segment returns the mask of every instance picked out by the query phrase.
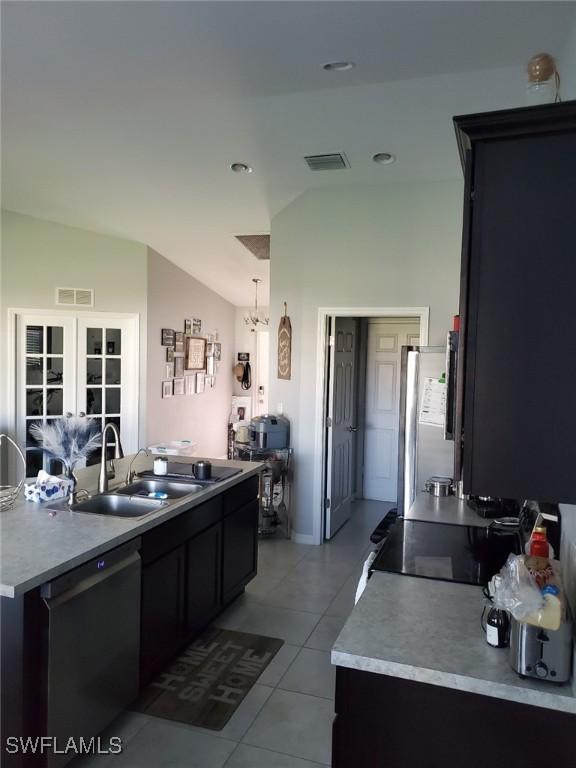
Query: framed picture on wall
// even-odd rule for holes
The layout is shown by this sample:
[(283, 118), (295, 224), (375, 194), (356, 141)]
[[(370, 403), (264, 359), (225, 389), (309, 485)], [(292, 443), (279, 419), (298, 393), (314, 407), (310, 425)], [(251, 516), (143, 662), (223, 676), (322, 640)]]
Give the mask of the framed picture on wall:
[(185, 395), (191, 395), (195, 394), (196, 390), (196, 374), (190, 375), (185, 375)]
[(185, 391), (185, 386), (184, 388), (185, 383), (184, 378), (175, 378), (173, 381), (173, 392), (175, 396), (184, 395)]
[(174, 376), (179, 378), (184, 376), (184, 357), (176, 357), (174, 361)]
[(176, 354), (184, 354), (184, 332), (175, 332), (175, 341), (174, 345)]
[(201, 332), (201, 319), (195, 318), (193, 318), (192, 325), (192, 333), (198, 336)]
[(174, 362), (170, 362), (172, 363), (165, 363), (165, 373), (164, 378), (165, 380), (170, 379), (174, 377)]
[(215, 360), (214, 356), (208, 356), (206, 359), (206, 372), (208, 376), (213, 376), (215, 372)]
[(192, 332), (192, 320), (190, 319), (185, 319), (184, 322), (184, 333), (189, 336)]
[(163, 328), (161, 332), (162, 336), (162, 346), (174, 346), (174, 341), (175, 331), (172, 329), (167, 329)]
[(173, 396), (173, 380), (167, 380), (162, 382), (162, 398), (168, 398)]
[(186, 338), (185, 369), (189, 370), (204, 371), (205, 365), (206, 339), (192, 336)]
[(196, 376), (196, 393), (200, 393), (205, 391), (205, 383), (206, 377), (204, 373), (203, 372), (201, 373), (197, 373)]
[(166, 362), (169, 363), (173, 362), (175, 357), (175, 351), (173, 346), (170, 346), (166, 347)]
[(214, 342), (213, 346), (214, 348), (214, 357), (216, 361), (220, 361), (221, 360), (222, 350), (221, 343), (219, 342)]

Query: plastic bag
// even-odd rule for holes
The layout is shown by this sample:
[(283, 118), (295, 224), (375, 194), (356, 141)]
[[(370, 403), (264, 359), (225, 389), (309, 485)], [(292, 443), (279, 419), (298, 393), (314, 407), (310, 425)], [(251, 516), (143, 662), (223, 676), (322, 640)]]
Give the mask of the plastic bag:
[(544, 606), (544, 598), (535, 580), (526, 567), (524, 560), (524, 556), (511, 554), (499, 574), (495, 576), (491, 584), (490, 591), (493, 597), (493, 606), (508, 611), (517, 621), (524, 621), (532, 614), (539, 612)]

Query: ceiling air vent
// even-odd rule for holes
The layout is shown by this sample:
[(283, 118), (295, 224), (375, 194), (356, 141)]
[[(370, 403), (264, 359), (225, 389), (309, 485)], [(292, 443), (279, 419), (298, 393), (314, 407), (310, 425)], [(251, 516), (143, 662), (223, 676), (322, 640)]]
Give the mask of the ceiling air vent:
[(305, 160), (310, 170), (315, 171), (323, 171), (344, 169), (350, 167), (349, 163), (344, 153), (336, 153), (332, 154), (328, 154), (309, 156), (305, 156)]
[(255, 235), (237, 235), (236, 239), (243, 245), (259, 260), (270, 260), (270, 235), (266, 234), (259, 234)]
[(65, 287), (58, 287), (56, 290), (56, 305), (65, 306), (88, 307), (94, 307), (94, 290), (92, 289), (69, 288)]

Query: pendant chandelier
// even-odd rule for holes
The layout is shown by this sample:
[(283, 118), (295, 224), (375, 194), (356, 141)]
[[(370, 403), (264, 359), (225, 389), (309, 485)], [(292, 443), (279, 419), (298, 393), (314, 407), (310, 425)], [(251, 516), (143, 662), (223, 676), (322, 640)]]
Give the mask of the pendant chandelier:
[(253, 278), (252, 281), (255, 285), (255, 296), (254, 309), (250, 311), (248, 315), (244, 318), (246, 325), (251, 325), (254, 329), (259, 325), (268, 326), (270, 318), (259, 312), (258, 305), (258, 286), (262, 281), (257, 278)]

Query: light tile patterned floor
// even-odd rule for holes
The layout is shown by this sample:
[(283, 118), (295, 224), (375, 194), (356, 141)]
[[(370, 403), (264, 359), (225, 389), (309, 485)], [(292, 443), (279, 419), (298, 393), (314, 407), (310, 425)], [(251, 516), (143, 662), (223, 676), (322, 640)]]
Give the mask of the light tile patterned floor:
[(356, 587), (364, 560), (371, 548), (369, 535), (391, 505), (377, 502), (361, 501), (354, 504), (352, 518), (331, 541), (319, 547), (301, 545), (282, 539), (267, 539), (260, 543), (258, 576), (247, 588), (245, 593), (215, 621), (218, 626), (284, 638), (285, 644), (222, 731), (216, 732), (127, 712), (107, 729), (106, 735), (122, 735), (124, 750), (120, 756), (85, 759), (73, 764), (73, 768), (268, 768), (319, 768), (331, 763), (331, 731), (334, 712), (334, 669), (330, 664), (330, 649), (353, 606)]

